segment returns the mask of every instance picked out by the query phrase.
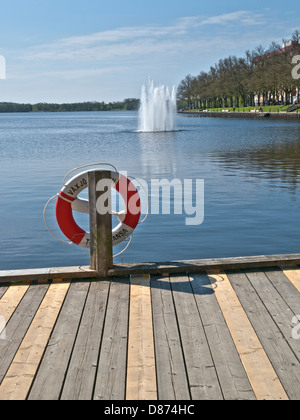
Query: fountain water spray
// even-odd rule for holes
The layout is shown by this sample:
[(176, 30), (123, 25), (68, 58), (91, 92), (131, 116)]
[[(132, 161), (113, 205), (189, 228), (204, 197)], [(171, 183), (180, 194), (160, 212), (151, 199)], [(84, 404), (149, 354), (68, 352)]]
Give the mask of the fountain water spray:
[(142, 87), (141, 104), (139, 114), (139, 131), (144, 132), (160, 132), (175, 131), (175, 117), (177, 108), (176, 101), (176, 90), (174, 86), (170, 94), (169, 88), (162, 85), (155, 87), (153, 81), (149, 80), (148, 85)]

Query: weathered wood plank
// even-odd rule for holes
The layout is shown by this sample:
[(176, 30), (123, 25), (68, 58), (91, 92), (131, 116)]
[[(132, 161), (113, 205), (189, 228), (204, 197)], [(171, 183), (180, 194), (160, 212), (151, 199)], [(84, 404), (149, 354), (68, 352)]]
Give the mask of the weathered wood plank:
[(254, 392), (258, 400), (288, 400), (288, 397), (261, 344), (227, 276), (224, 272), (220, 274), (208, 274), (212, 284), (216, 282), (214, 291), (235, 344), (238, 351)]
[(0, 341), (0, 383), (1, 383), (15, 355), (40, 304), (49, 286), (48, 284), (32, 284), (27, 290), (18, 306), (16, 308), (9, 320), (6, 326), (5, 333), (5, 339)]
[[(111, 192), (110, 188), (106, 191), (102, 191), (102, 189), (98, 188), (98, 184), (106, 180), (111, 180), (111, 172), (109, 171), (97, 170), (88, 172), (89, 196), (90, 235), (90, 267), (97, 272), (99, 277), (105, 278), (108, 270), (113, 266), (112, 237), (112, 227), (111, 204)], [(107, 211), (103, 214), (100, 214), (97, 208), (97, 202), (103, 195), (108, 196), (106, 207)]]
[(129, 299), (130, 287), (129, 282), (129, 278), (124, 278), (120, 279), (115, 279), (111, 281), (109, 296), (106, 313), (102, 342), (95, 386), (94, 395), (94, 400), (125, 400), (126, 382), (126, 373), (127, 353), (128, 337)]
[[(282, 272), (276, 273), (272, 270), (272, 272), (263, 272), (256, 270), (246, 270), (245, 272), (252, 285), (258, 293), (260, 298), (264, 304), (283, 335), (290, 345), (298, 355), (298, 359), (300, 355), (300, 344), (297, 340), (293, 340), (291, 336), (292, 332), (292, 320), (293, 316), (300, 313), (300, 295), (296, 289), (288, 279), (284, 275)], [(292, 307), (294, 303), (295, 310), (294, 312)], [(287, 285), (291, 287), (291, 289), (287, 289)], [(297, 312), (297, 307), (299, 308), (299, 312)], [(274, 287), (276, 283), (278, 287)]]
[(187, 376), (178, 327), (174, 305), (172, 295), (169, 277), (153, 277), (151, 281), (152, 310), (153, 316), (154, 339), (156, 360), (156, 367), (158, 391), (158, 399), (167, 401), (174, 400), (190, 400), (191, 398)]
[[(256, 270), (245, 270), (245, 273), (250, 282), (253, 287), (258, 293), (260, 298), (268, 311), (282, 332), (285, 337), (291, 336), (291, 320), (294, 315), (290, 308), (275, 287), (273, 286), (265, 272), (260, 271)], [(289, 281), (286, 279), (287, 283)]]
[(27, 291), (29, 287), (29, 284), (25, 285), (13, 286), (6, 288), (6, 292), (3, 295), (0, 301), (0, 316), (4, 319), (6, 320), (6, 324), (7, 324), (10, 318), (21, 301), (23, 297)]
[(110, 282), (106, 281), (101, 282), (92, 282), (89, 291), (84, 311), (77, 336), (63, 389), (61, 400), (92, 400), (96, 373), (97, 369), (100, 348), (108, 295)]
[(87, 294), (90, 284), (89, 282), (73, 282), (70, 287), (51, 337), (40, 365), (28, 397), (29, 400), (59, 400), (74, 343), (82, 313), (84, 308)]
[[(242, 273), (234, 273), (228, 274), (229, 279), (253, 327), (259, 339), (290, 399), (298, 399), (300, 394), (300, 364), (284, 337), (278, 326), (282, 323), (283, 319), (281, 311), (285, 309), (275, 303), (279, 297), (272, 292), (272, 286), (264, 274), (260, 272), (261, 278), (261, 283), (257, 278), (259, 273), (251, 273), (252, 277), (246, 270), (246, 274)], [(274, 310), (276, 304), (279, 312)], [(273, 307), (271, 309), (268, 300)], [(247, 280), (249, 275), (251, 281)], [(275, 318), (272, 317), (276, 314)]]
[(6, 374), (0, 387), (0, 400), (25, 400), (38, 367), (52, 330), (66, 293), (69, 287), (69, 283), (64, 282), (51, 284), (49, 288), (15, 356)]
[(167, 273), (171, 274), (180, 273), (198, 273), (216, 269), (224, 270), (229, 269), (256, 267), (256, 268), (263, 267), (279, 266), (283, 264), (289, 265), (300, 264), (300, 254), (285, 254), (283, 255), (269, 255), (229, 258), (219, 258), (196, 260), (188, 260), (180, 261), (144, 263), (119, 264), (115, 264), (113, 268), (107, 272), (109, 276), (114, 276), (136, 274), (136, 275), (143, 274), (161, 275)]
[(0, 285), (0, 339), (4, 339), (5, 335), (5, 327), (7, 323), (7, 319), (3, 316), (4, 308), (1, 309), (1, 299), (8, 289), (9, 285), (4, 286), (3, 284), (2, 288)]
[[(281, 255), (265, 255), (244, 257), (228, 258), (219, 258), (164, 262), (141, 263), (121, 264), (115, 264), (112, 269), (108, 270), (107, 276), (112, 277), (120, 276), (125, 277), (131, 275), (141, 275), (146, 274), (159, 275), (167, 273), (198, 273), (216, 269), (224, 270), (228, 269), (269, 267), (285, 265), (300, 265), (300, 254), (285, 254)], [(90, 278), (97, 277), (97, 271), (93, 270), (87, 266), (81, 266), (79, 267), (63, 267), (36, 269), (18, 270), (10, 270), (0, 271), (0, 283), (23, 281), (30, 280), (63, 278), (67, 279), (78, 278)]]
[(296, 266), (286, 267), (288, 266), (281, 266), (281, 268), (286, 277), (289, 279), (299, 292), (300, 292), (300, 269)]
[(91, 270), (89, 266), (82, 266), (78, 267), (60, 267), (48, 268), (36, 269), (14, 270), (10, 270), (0, 271), (0, 283), (27, 281), (45, 280), (58, 279), (89, 278), (93, 278), (97, 277), (97, 273), (95, 270)]
[(10, 270), (1, 270), (0, 273), (0, 283), (10, 282), (29, 281), (33, 281), (46, 278), (47, 280), (51, 278), (49, 274), (50, 270), (50, 268), (41, 268), (39, 269), (32, 269)]
[(1, 284), (0, 285), (0, 300), (2, 297), (6, 292), (10, 285), (11, 284), (5, 283)]
[(126, 400), (157, 400), (157, 394), (155, 364), (151, 303), (150, 284), (149, 276), (143, 277), (131, 277), (130, 300), (129, 335), (128, 344), (127, 378), (126, 395)]
[(293, 285), (279, 268), (268, 268), (264, 270), (266, 275), (272, 284), (276, 289), (283, 299), (293, 312), (296, 316), (300, 314), (300, 294), (295, 286)]
[(204, 328), (220, 384), (225, 400), (256, 400), (248, 378), (225, 321), (214, 292), (213, 287), (206, 273), (202, 275), (194, 275), (190, 276), (190, 280)]
[(253, 286), (258, 292), (261, 299), (281, 332), (298, 359), (300, 362), (300, 341), (292, 338), (292, 331), (294, 326), (292, 321), (295, 316), (300, 314), (300, 295), (298, 291), (282, 272), (271, 270), (272, 271), (259, 272), (256, 270), (247, 270), (246, 273)]
[(201, 400), (222, 400), (223, 398), (214, 364), (211, 355), (202, 323), (191, 286), (187, 276), (182, 277), (172, 276), (170, 278), (177, 316), (184, 355), (187, 372), (192, 399)]

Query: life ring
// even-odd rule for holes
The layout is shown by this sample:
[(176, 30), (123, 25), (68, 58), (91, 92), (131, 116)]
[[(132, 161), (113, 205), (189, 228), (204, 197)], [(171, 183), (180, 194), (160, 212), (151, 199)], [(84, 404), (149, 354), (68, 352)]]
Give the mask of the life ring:
[[(77, 210), (88, 213), (88, 201), (76, 197), (88, 186), (88, 173), (92, 171), (86, 171), (75, 176), (64, 185), (57, 197), (55, 212), (58, 225), (65, 236), (73, 243), (85, 248), (90, 248), (90, 233), (85, 231), (78, 226), (73, 217), (73, 210)], [(111, 172), (111, 187), (116, 189), (122, 197), (125, 203), (125, 211), (118, 214), (116, 214), (121, 222), (112, 231), (112, 245), (114, 246), (122, 242), (132, 234), (139, 222), (141, 211), (141, 204), (139, 194), (133, 183), (126, 177), (116, 172)]]

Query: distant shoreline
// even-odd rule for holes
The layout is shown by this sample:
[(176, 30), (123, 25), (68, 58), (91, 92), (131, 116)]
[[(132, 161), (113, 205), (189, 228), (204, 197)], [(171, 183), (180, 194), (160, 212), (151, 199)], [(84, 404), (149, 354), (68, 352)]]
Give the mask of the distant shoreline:
[(48, 112), (75, 112), (106, 111), (126, 111), (137, 110), (140, 104), (140, 100), (135, 98), (128, 98), (122, 101), (106, 103), (102, 102), (92, 101), (73, 103), (64, 103), (60, 104), (56, 103), (40, 103), (32, 104), (8, 102), (0, 102), (0, 113), (25, 113)]
[(224, 112), (206, 111), (208, 112), (202, 111), (178, 111), (179, 114), (184, 115), (196, 117), (210, 117), (212, 118), (216, 117), (223, 118), (254, 118), (259, 119), (263, 118), (282, 119), (300, 119), (300, 113), (270, 112), (271, 113), (263, 112)]

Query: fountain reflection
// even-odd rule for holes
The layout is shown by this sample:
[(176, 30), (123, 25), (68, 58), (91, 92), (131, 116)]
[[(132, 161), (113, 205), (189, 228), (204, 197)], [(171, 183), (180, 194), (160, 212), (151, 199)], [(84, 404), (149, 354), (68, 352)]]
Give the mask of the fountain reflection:
[(175, 144), (175, 136), (177, 133), (170, 132), (166, 133), (139, 133), (139, 142), (141, 149), (141, 164), (143, 168), (144, 176), (159, 177), (165, 177), (169, 178), (170, 176), (175, 177), (177, 170), (177, 163), (178, 159)]

